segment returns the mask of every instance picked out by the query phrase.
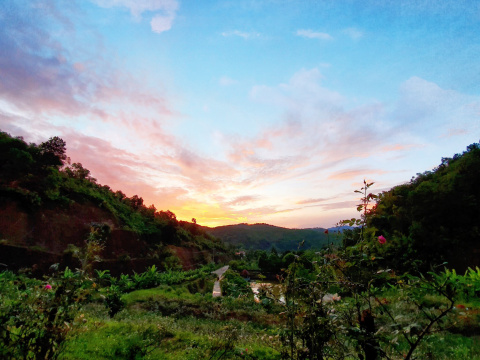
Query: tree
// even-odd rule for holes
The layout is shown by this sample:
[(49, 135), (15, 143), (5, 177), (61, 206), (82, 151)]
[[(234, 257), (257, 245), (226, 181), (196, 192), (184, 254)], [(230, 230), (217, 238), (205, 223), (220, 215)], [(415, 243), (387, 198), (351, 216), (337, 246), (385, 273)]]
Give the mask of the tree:
[(73, 178), (84, 180), (87, 180), (94, 183), (96, 180), (95, 178), (91, 177), (90, 172), (88, 169), (84, 168), (82, 164), (80, 163), (74, 163), (69, 167), (65, 168), (65, 173), (69, 176)]
[(58, 166), (62, 166), (67, 159), (66, 152), (66, 142), (58, 136), (56, 136), (49, 139), (48, 141), (44, 142), (39, 146), (42, 163), (45, 165)]

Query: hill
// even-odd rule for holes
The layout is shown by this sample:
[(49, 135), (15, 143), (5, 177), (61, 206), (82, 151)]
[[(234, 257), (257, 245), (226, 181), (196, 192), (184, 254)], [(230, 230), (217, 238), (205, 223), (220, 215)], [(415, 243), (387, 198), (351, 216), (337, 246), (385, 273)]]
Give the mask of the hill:
[(68, 164), (66, 153), (66, 143), (56, 136), (39, 145), (26, 143), (22, 138), (16, 138), (0, 131), (0, 262), (12, 269), (28, 266), (41, 270), (55, 262), (73, 265), (85, 246), (85, 240), (93, 238), (101, 243), (103, 250), (100, 255), (103, 260), (96, 265), (100, 268), (108, 268), (115, 272), (144, 271), (146, 266), (155, 265), (159, 268), (182, 266), (188, 268), (211, 262), (213, 250), (217, 261), (229, 253), (224, 243), (203, 231), (195, 224), (178, 221), (171, 211), (157, 211), (153, 205), (147, 207), (140, 196), (128, 197), (120, 191), (113, 191), (109, 186), (99, 184), (80, 163)]
[(329, 242), (337, 242), (338, 240), (336, 236), (332, 234), (326, 234), (324, 229), (320, 228), (310, 229), (289, 229), (266, 224), (238, 224), (234, 225), (221, 226), (213, 228), (204, 227), (205, 231), (210, 234), (221, 239), (226, 243), (245, 250), (268, 250), (274, 247), (279, 251), (283, 252), (289, 250), (297, 250), (300, 243), (304, 242), (301, 249), (320, 249), (326, 247)]
[(463, 271), (468, 267), (480, 266), (480, 186), (480, 144), (475, 143), (468, 146), (465, 152), (455, 155), (451, 158), (442, 158), (440, 163), (435, 169), (419, 174), (408, 183), (396, 186), (390, 190), (379, 194), (376, 205), (368, 216), (367, 227), (371, 234), (382, 235), (389, 240), (384, 256), (389, 265), (409, 271), (414, 269), (429, 270), (446, 263), (448, 267)]

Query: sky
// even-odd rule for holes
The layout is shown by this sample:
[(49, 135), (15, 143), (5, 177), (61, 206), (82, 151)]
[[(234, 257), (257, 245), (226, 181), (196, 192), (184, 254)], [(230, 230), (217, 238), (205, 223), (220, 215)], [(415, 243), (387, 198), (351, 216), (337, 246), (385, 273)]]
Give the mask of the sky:
[(409, 181), (415, 175), (439, 166), (442, 157), (451, 157), (480, 139), (480, 0), (469, 0), (173, 0), (1, 0), (0, 5), (0, 130), (38, 144), (56, 135), (66, 140), (68, 157), (90, 170), (100, 184), (143, 198), (146, 205), (174, 212), (179, 219), (212, 226), (242, 223), (264, 223), (291, 228), (330, 227), (343, 219), (356, 216), (357, 193), (364, 179), (375, 183), (370, 190), (377, 193)]

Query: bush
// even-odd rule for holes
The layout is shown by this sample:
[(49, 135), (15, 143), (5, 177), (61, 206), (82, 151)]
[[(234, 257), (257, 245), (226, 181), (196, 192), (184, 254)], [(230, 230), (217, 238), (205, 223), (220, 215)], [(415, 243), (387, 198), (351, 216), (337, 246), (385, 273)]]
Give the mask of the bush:
[(78, 273), (73, 273), (67, 269), (64, 273), (59, 274), (55, 277), (49, 279), (47, 285), (37, 280), (27, 280), (22, 277), (17, 277), (7, 271), (0, 274), (0, 287), (2, 291), (0, 306), (0, 354), (2, 358), (20, 359), (56, 359), (63, 349), (65, 341), (78, 326), (76, 319), (77, 312), (81, 304), (87, 302), (90, 298), (92, 282), (84, 278)]
[(231, 270), (227, 270), (224, 275), (221, 281), (221, 287), (223, 295), (237, 298), (241, 296), (245, 296), (253, 299), (253, 293), (247, 281), (235, 272)]

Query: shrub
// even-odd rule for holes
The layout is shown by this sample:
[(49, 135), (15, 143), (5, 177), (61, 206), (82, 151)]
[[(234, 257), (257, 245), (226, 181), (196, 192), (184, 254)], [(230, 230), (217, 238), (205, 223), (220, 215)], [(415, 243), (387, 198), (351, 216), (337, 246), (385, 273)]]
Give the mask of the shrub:
[(63, 349), (65, 341), (73, 330), (79, 325), (75, 319), (80, 305), (90, 299), (92, 283), (79, 274), (66, 271), (52, 278), (45, 284), (37, 280), (29, 280), (19, 277), (12, 281), (12, 275), (4, 272), (0, 278), (0, 286), (5, 292), (0, 303), (0, 357), (14, 359), (18, 358), (27, 359), (56, 359)]
[(223, 295), (228, 296), (235, 297), (237, 298), (241, 296), (245, 296), (253, 298), (253, 293), (250, 287), (248, 282), (238, 274), (231, 270), (227, 270), (224, 275), (221, 281), (221, 287)]

